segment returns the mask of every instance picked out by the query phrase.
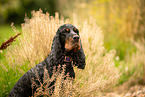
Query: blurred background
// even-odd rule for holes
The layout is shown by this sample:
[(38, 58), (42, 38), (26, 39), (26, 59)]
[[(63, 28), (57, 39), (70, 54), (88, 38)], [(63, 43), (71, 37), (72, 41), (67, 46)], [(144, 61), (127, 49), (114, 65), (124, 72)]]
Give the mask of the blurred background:
[(10, 26), (13, 21), (15, 25), (18, 26), (17, 29), (20, 29), (21, 23), (24, 23), (24, 19), (26, 16), (30, 18), (31, 18), (31, 12), (35, 10), (36, 12), (40, 9), (42, 9), (44, 13), (48, 12), (50, 15), (55, 16), (55, 12), (59, 12), (59, 14), (63, 16), (65, 19), (68, 18), (73, 20), (74, 16), (78, 18), (80, 23), (84, 20), (88, 18), (93, 18), (101, 29), (103, 30), (105, 38), (104, 43), (105, 47), (109, 50), (111, 49), (115, 49), (117, 50), (117, 54), (122, 61), (124, 59), (126, 54), (130, 54), (136, 50), (136, 49), (129, 40), (141, 41), (140, 40), (144, 39), (145, 35), (145, 1), (143, 0), (123, 0), (125, 1), (119, 0), (68, 0), (18, 0), (0, 0), (0, 32), (1, 36), (0, 36), (2, 40), (8, 36), (8, 35), (4, 34), (11, 31), (10, 36), (12, 32)]
[[(47, 11), (50, 15), (55, 16), (55, 12), (59, 12), (59, 14), (63, 16), (65, 19), (68, 18), (72, 20), (76, 17), (77, 17), (79, 21), (78, 20), (79, 25), (83, 21), (87, 19), (91, 19), (96, 22), (96, 24), (100, 27), (103, 32), (104, 36), (104, 45), (108, 50), (115, 49), (117, 52), (115, 59), (114, 57), (116, 67), (120, 67), (121, 65), (121, 69), (120, 71), (122, 72), (121, 76), (119, 80), (119, 84), (122, 84), (129, 81), (130, 85), (137, 84), (145, 84), (145, 49), (145, 0), (0, 0), (0, 45), (7, 39), (11, 36), (15, 35), (15, 33), (10, 26), (13, 21), (17, 29), (21, 31), (21, 24), (24, 23), (24, 19), (26, 16), (30, 18), (31, 18), (31, 13), (34, 9), (36, 11), (41, 8), (45, 14)], [(3, 58), (1, 57), (5, 54), (1, 54), (0, 58)]]
[(52, 15), (54, 15), (55, 12), (58, 11), (57, 8), (56, 0), (1, 0), (0, 3), (0, 23), (3, 24), (9, 23), (13, 22), (17, 24), (21, 24), (24, 20), (25, 15), (26, 13), (28, 17), (31, 17), (31, 11), (36, 10), (38, 10), (40, 8), (45, 12), (47, 11), (48, 12)]

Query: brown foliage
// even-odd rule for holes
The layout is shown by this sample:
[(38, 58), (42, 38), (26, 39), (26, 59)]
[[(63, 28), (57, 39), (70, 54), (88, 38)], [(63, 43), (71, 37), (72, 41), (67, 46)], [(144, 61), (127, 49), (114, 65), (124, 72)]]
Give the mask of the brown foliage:
[(0, 45), (0, 50), (6, 49), (7, 47), (11, 45), (14, 40), (15, 42), (15, 39), (22, 33), (20, 33), (16, 34), (14, 37), (10, 37), (7, 41), (3, 42), (1, 46)]

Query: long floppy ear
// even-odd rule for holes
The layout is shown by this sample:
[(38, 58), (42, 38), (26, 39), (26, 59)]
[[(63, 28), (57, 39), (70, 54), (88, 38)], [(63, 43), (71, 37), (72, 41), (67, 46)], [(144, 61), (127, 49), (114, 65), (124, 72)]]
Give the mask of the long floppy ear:
[[(53, 65), (58, 65), (61, 61), (62, 58), (61, 58), (63, 54), (63, 52), (61, 48), (62, 48), (61, 45), (59, 38), (59, 34), (57, 32), (56, 35), (54, 37), (51, 49), (50, 55), (52, 58), (53, 59), (49, 61), (53, 61)], [(58, 59), (59, 59), (59, 60), (58, 61)]]
[(85, 55), (83, 50), (81, 41), (80, 40), (81, 45), (81, 49), (80, 49), (76, 52), (73, 53), (73, 59), (72, 57), (73, 61), (73, 64), (76, 64), (74, 65), (79, 67), (77, 68), (84, 69), (85, 67), (85, 63), (86, 65), (85, 60)]

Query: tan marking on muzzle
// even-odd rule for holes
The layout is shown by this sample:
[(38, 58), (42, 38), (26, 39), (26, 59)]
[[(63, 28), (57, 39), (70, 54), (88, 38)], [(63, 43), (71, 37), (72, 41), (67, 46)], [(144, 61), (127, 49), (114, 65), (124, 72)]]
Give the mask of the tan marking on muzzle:
[(68, 52), (72, 50), (75, 52), (77, 52), (81, 47), (80, 42), (80, 38), (78, 42), (75, 42), (71, 36), (70, 38), (69, 38), (65, 40), (65, 48), (67, 52)]

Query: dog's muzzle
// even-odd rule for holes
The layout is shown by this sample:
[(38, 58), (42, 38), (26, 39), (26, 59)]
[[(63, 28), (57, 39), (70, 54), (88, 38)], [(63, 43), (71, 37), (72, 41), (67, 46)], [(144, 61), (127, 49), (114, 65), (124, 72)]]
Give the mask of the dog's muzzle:
[(80, 45), (81, 47), (80, 42), (80, 37), (77, 35), (73, 35), (73, 36), (68, 38), (67, 40), (66, 38), (65, 45), (65, 50), (68, 52), (72, 50), (72, 51), (76, 52), (81, 48)]

